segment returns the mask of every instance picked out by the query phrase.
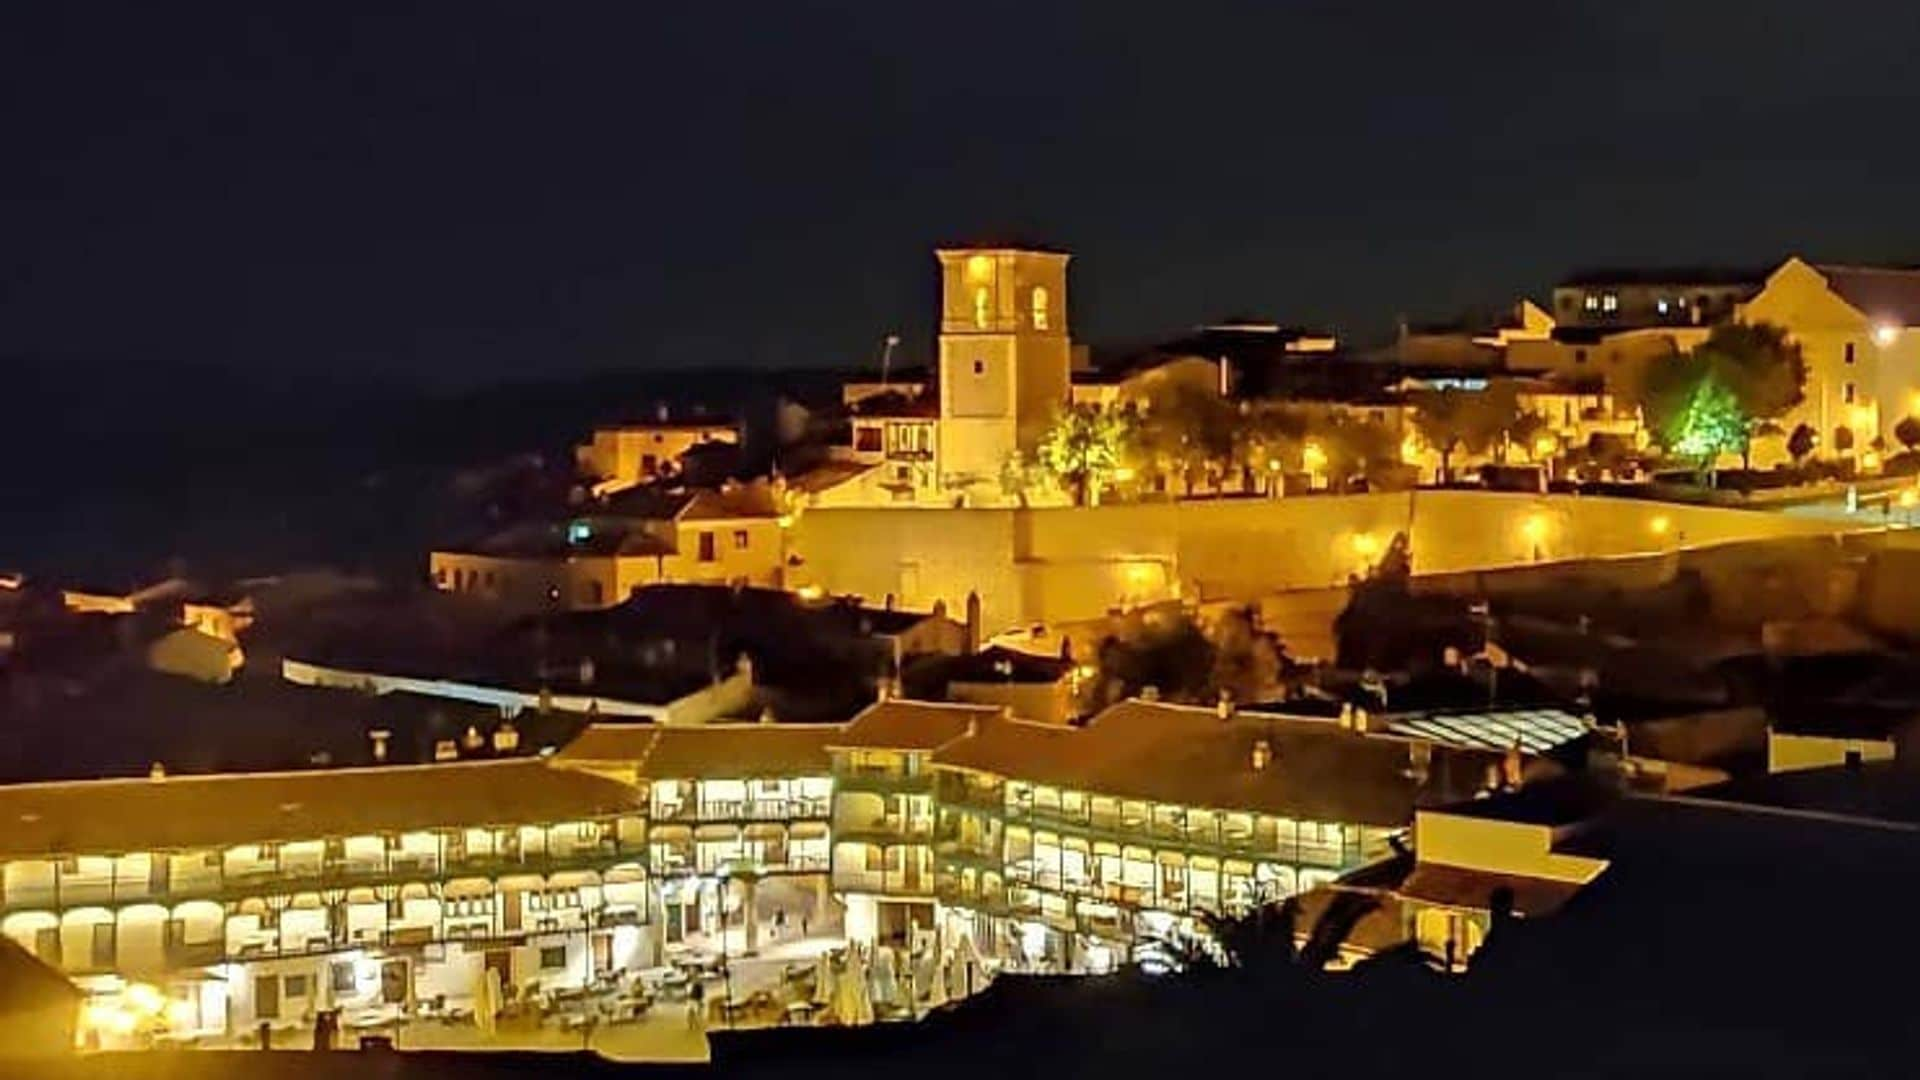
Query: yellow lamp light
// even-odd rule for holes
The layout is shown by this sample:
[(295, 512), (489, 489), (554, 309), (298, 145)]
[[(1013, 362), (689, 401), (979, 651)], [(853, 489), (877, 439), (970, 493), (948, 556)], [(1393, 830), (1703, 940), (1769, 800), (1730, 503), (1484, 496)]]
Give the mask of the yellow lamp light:
[(1522, 535), (1528, 542), (1537, 544), (1545, 538), (1548, 528), (1548, 523), (1544, 515), (1537, 513), (1529, 515), (1522, 523), (1521, 528)]
[(965, 267), (967, 280), (972, 283), (985, 283), (991, 280), (993, 272), (993, 266), (992, 259), (985, 255), (973, 255), (966, 260)]
[(1558, 441), (1555, 436), (1549, 434), (1540, 436), (1534, 441), (1533, 448), (1536, 457), (1543, 457), (1553, 454), (1558, 448)]
[(1872, 407), (1867, 405), (1856, 405), (1850, 410), (1849, 417), (1852, 425), (1856, 430), (1856, 434), (1863, 434), (1871, 431), (1874, 426), (1875, 413)]
[(1861, 467), (1867, 470), (1878, 470), (1881, 466), (1881, 455), (1876, 451), (1869, 449), (1862, 454), (1860, 461)]
[(1380, 547), (1378, 539), (1370, 533), (1355, 533), (1349, 541), (1355, 554), (1365, 559), (1371, 559), (1378, 554)]
[(810, 601), (820, 599), (824, 594), (824, 589), (815, 583), (801, 586), (794, 591), (801, 599)]
[(1417, 434), (1410, 432), (1403, 437), (1400, 446), (1400, 454), (1402, 462), (1406, 464), (1418, 464), (1422, 454), (1422, 446)]
[(1876, 344), (1883, 348), (1892, 346), (1897, 340), (1899, 335), (1899, 328), (1890, 323), (1882, 323), (1875, 326), (1873, 330), (1873, 338)]
[(1657, 536), (1665, 536), (1671, 529), (1671, 520), (1667, 515), (1661, 514), (1654, 517), (1649, 521), (1648, 526), (1650, 532)]
[(1317, 472), (1326, 467), (1327, 461), (1327, 455), (1317, 442), (1309, 441), (1304, 445), (1302, 452), (1302, 459), (1304, 468), (1311, 472)]
[(1912, 509), (1920, 505), (1920, 489), (1910, 487), (1901, 491), (1897, 497), (1897, 504), (1904, 509)]

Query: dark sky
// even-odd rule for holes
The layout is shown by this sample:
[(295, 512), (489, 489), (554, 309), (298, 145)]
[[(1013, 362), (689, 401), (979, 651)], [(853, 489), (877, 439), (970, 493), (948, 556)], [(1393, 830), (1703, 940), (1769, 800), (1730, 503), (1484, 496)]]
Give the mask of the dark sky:
[(0, 356), (40, 356), (107, 373), (133, 365), (226, 364), (270, 379), (411, 377), (446, 386), (611, 366), (832, 364), (868, 359), (887, 330), (904, 332), (909, 359), (928, 352), (935, 243), (982, 233), (1034, 235), (1075, 251), (1072, 327), (1081, 340), (1129, 339), (1238, 310), (1359, 331), (1544, 288), (1571, 266), (1610, 260), (1761, 262), (1793, 249), (1837, 257), (1920, 260), (1914, 204), (1920, 161), (1920, 4), (1811, 2), (1397, 3), (767, 3), (673, 2), (381, 5), (358, 17), (337, 5), (43, 2), (0, 15), (5, 165), (0, 184)]

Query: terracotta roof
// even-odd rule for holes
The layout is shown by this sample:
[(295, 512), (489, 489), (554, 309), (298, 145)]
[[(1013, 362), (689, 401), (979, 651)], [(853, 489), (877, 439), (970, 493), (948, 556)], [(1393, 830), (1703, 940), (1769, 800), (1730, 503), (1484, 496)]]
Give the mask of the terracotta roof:
[(726, 520), (746, 518), (775, 518), (780, 514), (770, 487), (763, 483), (754, 483), (717, 490), (699, 490), (677, 515), (679, 521)]
[(51, 854), (98, 854), (202, 848), (448, 827), (565, 821), (604, 817), (639, 809), (638, 792), (610, 779), (548, 768), (541, 760), (510, 761), (342, 770), (32, 784), (0, 788), (0, 858)]
[(1893, 319), (1905, 326), (1920, 325), (1920, 269), (1848, 266), (1824, 264), (1815, 267), (1826, 279), (1831, 289), (1850, 305), (1871, 319)]
[(1556, 911), (1584, 887), (1578, 883), (1498, 873), (1432, 863), (1420, 863), (1398, 891), (1401, 896), (1423, 902), (1484, 911), (1490, 910), (1494, 893), (1503, 888), (1511, 891), (1514, 912), (1524, 917), (1544, 916)]
[(633, 762), (641, 775), (653, 779), (824, 776), (832, 771), (827, 746), (842, 729), (841, 725), (750, 724), (674, 727), (643, 725), (595, 724), (555, 757), (562, 762), (605, 761)]
[[(1410, 740), (1345, 731), (1325, 721), (1243, 714), (1224, 721), (1210, 709), (1132, 701), (1110, 707), (1080, 730), (989, 719), (975, 735), (939, 749), (934, 763), (998, 773), (1092, 792), (1203, 807), (1262, 811), (1308, 820), (1392, 826), (1410, 823), (1416, 806), (1467, 798), (1478, 790), (1501, 754), (1434, 746), (1424, 783), (1412, 777)], [(1264, 769), (1253, 768), (1253, 747), (1263, 739), (1272, 753)]]
[(841, 735), (834, 738), (829, 745), (835, 748), (912, 750), (933, 750), (967, 734), (969, 724), (1001, 716), (1000, 706), (981, 706), (892, 699), (876, 703), (855, 716)]

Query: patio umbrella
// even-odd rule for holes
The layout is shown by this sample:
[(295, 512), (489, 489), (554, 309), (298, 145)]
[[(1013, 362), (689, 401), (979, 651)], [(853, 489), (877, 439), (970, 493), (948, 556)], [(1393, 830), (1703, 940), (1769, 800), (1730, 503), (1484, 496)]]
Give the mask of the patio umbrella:
[(495, 1034), (497, 1027), (497, 1013), (502, 997), (500, 973), (497, 968), (483, 966), (480, 976), (476, 981), (473, 1010), (474, 1022), (480, 1031), (490, 1037)]
[(895, 961), (893, 951), (890, 947), (882, 945), (876, 948), (872, 976), (873, 988), (871, 1004), (882, 1007), (894, 1005), (898, 986), (896, 979)]
[(824, 951), (817, 954), (815, 960), (815, 987), (812, 1000), (819, 1005), (828, 1005), (833, 1001), (834, 979), (833, 965), (830, 956)]
[(845, 969), (835, 983), (834, 1014), (842, 1025), (851, 1026), (871, 1024), (874, 1018), (872, 1003), (867, 984), (868, 974), (863, 960), (857, 950), (849, 950)]

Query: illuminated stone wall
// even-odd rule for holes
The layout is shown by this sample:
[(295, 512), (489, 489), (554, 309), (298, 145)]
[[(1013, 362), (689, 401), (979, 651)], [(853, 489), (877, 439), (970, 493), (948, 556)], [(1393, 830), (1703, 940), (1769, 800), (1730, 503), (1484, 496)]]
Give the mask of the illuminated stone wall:
[(1457, 573), (1558, 560), (1642, 555), (1739, 541), (1830, 534), (1833, 524), (1760, 512), (1591, 497), (1462, 491), (1208, 501), (1024, 510), (810, 510), (799, 516), (789, 546), (802, 559), (789, 584), (816, 584), (833, 593), (856, 593), (876, 603), (891, 592), (904, 607), (925, 608), (940, 600), (958, 617), (970, 589), (980, 593), (987, 634), (1025, 624), (1097, 618), (1113, 606), (1184, 596), (1213, 600), (1336, 585), (1375, 562), (1395, 532), (1411, 530), (1416, 573)]

